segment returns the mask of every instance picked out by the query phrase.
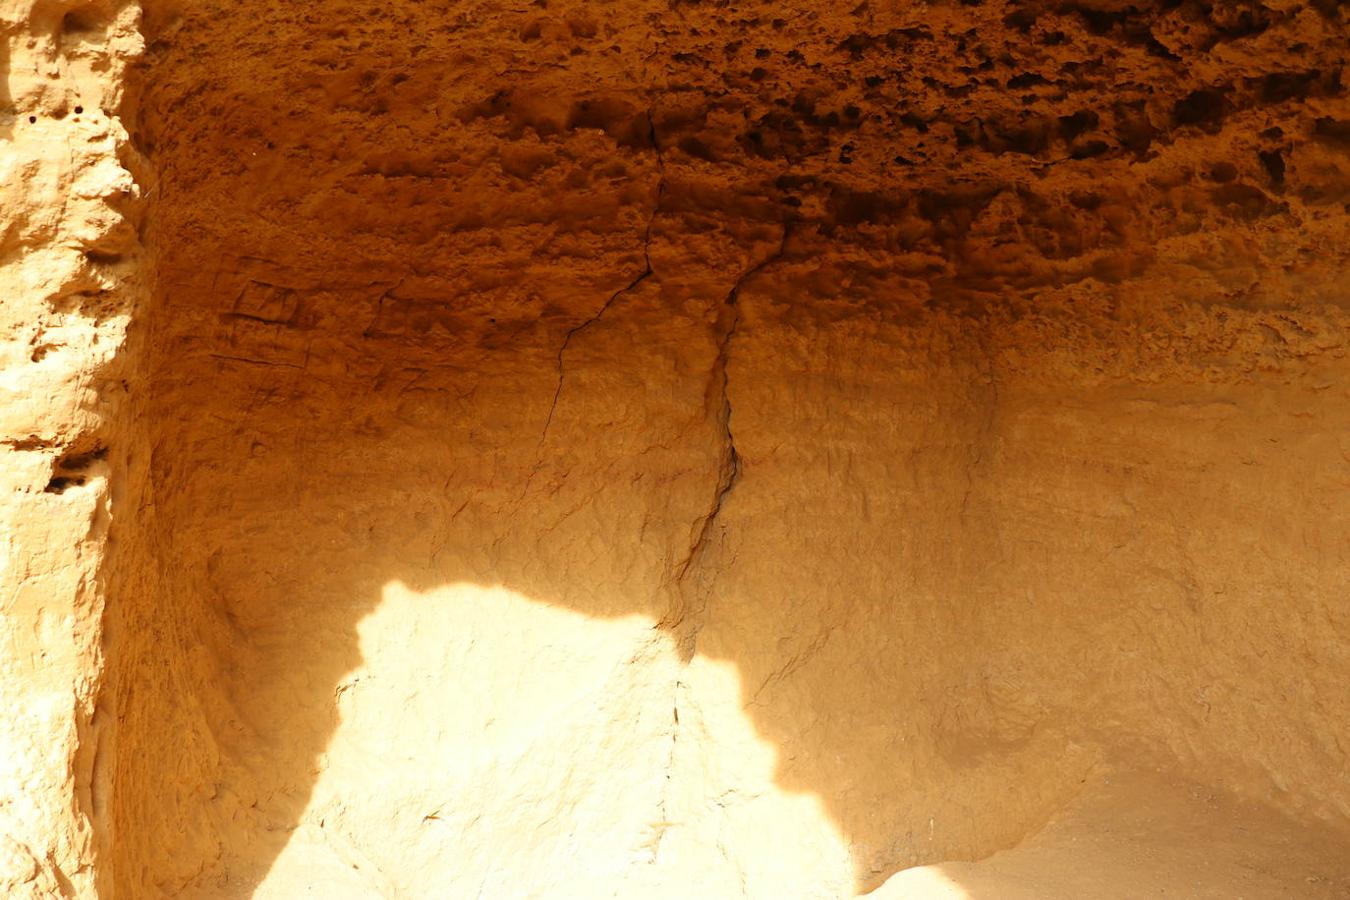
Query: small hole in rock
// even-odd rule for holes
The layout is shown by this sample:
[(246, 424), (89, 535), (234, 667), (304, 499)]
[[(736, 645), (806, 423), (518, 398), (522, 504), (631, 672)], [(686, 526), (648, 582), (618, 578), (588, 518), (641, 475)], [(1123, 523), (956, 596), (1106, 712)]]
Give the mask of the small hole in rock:
[(78, 115), (83, 113), (83, 107), (79, 105), (74, 107), (74, 113)]
[(56, 476), (51, 479), (44, 489), (44, 493), (51, 493), (58, 494), (63, 493), (68, 487), (83, 485), (85, 481), (83, 477), (73, 476)]
[(83, 470), (89, 468), (94, 462), (106, 459), (108, 454), (108, 447), (101, 445), (96, 445), (91, 449), (81, 452), (76, 452), (69, 454), (58, 461), (57, 467), (66, 472)]
[(1278, 187), (1283, 186), (1286, 168), (1282, 153), (1278, 150), (1271, 151), (1259, 151), (1258, 156), (1272, 183)]
[(30, 124), (36, 123), (38, 117), (31, 115), (27, 118)]
[(100, 24), (88, 10), (76, 10), (67, 13), (62, 19), (62, 33), (75, 36), (90, 34), (100, 30)]

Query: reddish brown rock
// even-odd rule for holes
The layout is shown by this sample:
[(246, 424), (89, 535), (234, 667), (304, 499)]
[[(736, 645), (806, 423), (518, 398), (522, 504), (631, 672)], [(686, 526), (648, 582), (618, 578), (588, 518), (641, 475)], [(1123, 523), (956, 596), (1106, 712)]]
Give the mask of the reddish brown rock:
[(6, 14), (11, 96), (1, 165), (19, 174), (4, 196), (3, 419), (7, 536), (4, 696), (12, 698), (0, 748), (23, 774), (0, 798), (0, 861), (29, 895), (445, 897), (1000, 895), (1342, 896), (1347, 888), (1350, 558), (1347, 234), (1350, 179), (1347, 12), (1335, 3), (823, 4), (183, 4), (148, 0), (140, 62), (132, 7), (37, 7)]

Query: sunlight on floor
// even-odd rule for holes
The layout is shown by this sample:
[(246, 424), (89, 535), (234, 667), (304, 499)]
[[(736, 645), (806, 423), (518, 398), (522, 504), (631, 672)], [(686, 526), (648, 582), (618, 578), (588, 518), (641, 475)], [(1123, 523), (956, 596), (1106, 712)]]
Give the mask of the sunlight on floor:
[(890, 898), (912, 900), (978, 900), (974, 896), (943, 874), (941, 865), (914, 868), (903, 871), (891, 882), (865, 896), (877, 898)]

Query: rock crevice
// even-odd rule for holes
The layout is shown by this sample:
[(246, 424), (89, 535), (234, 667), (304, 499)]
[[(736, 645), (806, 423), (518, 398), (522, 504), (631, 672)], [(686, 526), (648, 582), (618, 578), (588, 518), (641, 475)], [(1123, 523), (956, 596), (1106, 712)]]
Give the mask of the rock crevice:
[(1315, 2), (801, 4), (646, 2), (488, 6), (322, 4), (18, 3), (0, 11), (0, 441), (0, 762), (0, 893), (17, 897), (838, 896), (885, 890), (1083, 896), (1186, 890), (1203, 874), (1215, 896), (1344, 896), (1350, 811), (1340, 727), (1348, 719), (1346, 421), (1350, 414), (1350, 165), (1345, 6)]

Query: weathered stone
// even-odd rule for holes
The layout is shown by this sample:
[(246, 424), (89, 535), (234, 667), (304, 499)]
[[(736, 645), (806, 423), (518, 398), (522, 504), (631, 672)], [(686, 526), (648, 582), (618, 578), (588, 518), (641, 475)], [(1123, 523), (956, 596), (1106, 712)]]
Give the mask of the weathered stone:
[(3, 12), (8, 94), (0, 97), (0, 534), (0, 892), (7, 896), (354, 897), (961, 896), (1343, 896), (1350, 887), (1346, 722), (1350, 720), (1350, 360), (1347, 10), (1331, 3), (794, 5), (703, 3), (217, 4), (36, 3), (10, 0)]

